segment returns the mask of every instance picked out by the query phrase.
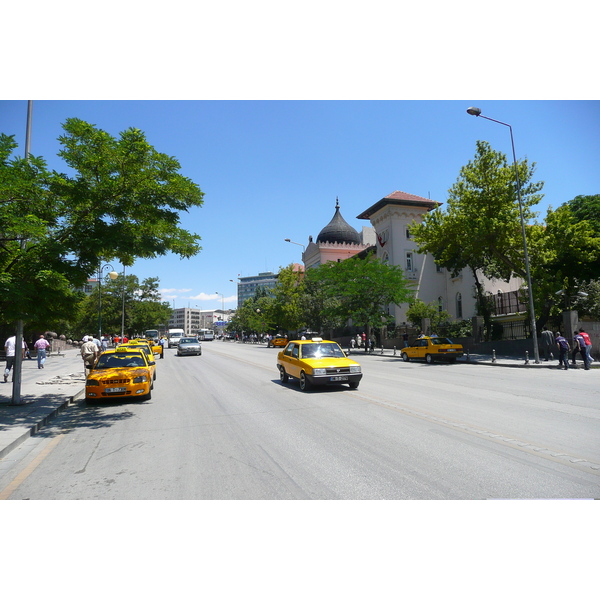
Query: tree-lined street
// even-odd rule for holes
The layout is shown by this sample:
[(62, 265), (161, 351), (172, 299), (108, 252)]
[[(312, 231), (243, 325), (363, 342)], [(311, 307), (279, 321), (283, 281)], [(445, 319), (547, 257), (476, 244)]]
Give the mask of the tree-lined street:
[(177, 358), (172, 350), (158, 364), (158, 375), (150, 402), (110, 403), (72, 408), (2, 461), (0, 492), (29, 468), (31, 472), (15, 489), (10, 499), (419, 499), (600, 498), (600, 411), (597, 392), (598, 371), (498, 368), (467, 364), (403, 363), (399, 357), (358, 354), (365, 375), (357, 391), (343, 386), (303, 393), (294, 381), (282, 386), (275, 365), (277, 350), (260, 345), (213, 342), (203, 344), (203, 356)]

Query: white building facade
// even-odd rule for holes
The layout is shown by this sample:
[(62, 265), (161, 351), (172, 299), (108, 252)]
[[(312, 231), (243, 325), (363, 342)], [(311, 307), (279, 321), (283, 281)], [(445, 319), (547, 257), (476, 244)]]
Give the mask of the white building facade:
[[(377, 256), (382, 262), (403, 267), (407, 279), (414, 284), (416, 297), (427, 304), (435, 303), (439, 309), (447, 311), (454, 320), (470, 319), (477, 314), (474, 288), (475, 282), (473, 275), (468, 269), (464, 269), (457, 277), (452, 277), (448, 270), (437, 266), (430, 254), (418, 254), (418, 245), (411, 239), (409, 228), (413, 223), (420, 223), (428, 212), (439, 207), (442, 203), (404, 192), (396, 191), (377, 202), (356, 218), (369, 220), (375, 231)], [(522, 280), (514, 278), (509, 282), (489, 280), (478, 273), (478, 278), (488, 294), (502, 294), (506, 292), (516, 292), (522, 286)], [(394, 316), (397, 326), (405, 322), (407, 305), (397, 306), (390, 306), (390, 313)]]

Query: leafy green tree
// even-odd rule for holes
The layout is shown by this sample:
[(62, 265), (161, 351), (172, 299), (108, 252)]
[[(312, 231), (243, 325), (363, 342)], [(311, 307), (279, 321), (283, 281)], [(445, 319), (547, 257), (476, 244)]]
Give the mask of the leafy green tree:
[(387, 307), (391, 304), (402, 304), (412, 299), (414, 292), (400, 267), (384, 264), (371, 254), (365, 259), (354, 257), (338, 262), (331, 261), (309, 270), (305, 277), (314, 284), (325, 301), (323, 308), (324, 316), (332, 321), (345, 322), (351, 319), (354, 324), (366, 327), (367, 336), (371, 335), (372, 328), (378, 328), (391, 322), (393, 318), (387, 313)]
[(305, 314), (303, 308), (303, 299), (305, 295), (304, 275), (303, 271), (298, 271), (294, 269), (293, 264), (286, 267), (280, 268), (277, 279), (277, 283), (273, 290), (274, 300), (271, 305), (272, 311), (270, 315), (272, 321), (276, 323), (284, 331), (297, 331), (305, 326)]
[[(102, 282), (101, 290), (97, 288), (81, 302), (78, 319), (74, 322), (71, 328), (72, 337), (79, 339), (86, 334), (92, 333), (97, 334), (99, 323), (99, 312), (101, 308), (102, 328), (103, 333), (114, 334), (121, 332), (123, 313), (123, 303), (125, 307), (124, 319), (125, 333), (130, 337), (143, 333), (145, 329), (151, 328), (167, 323), (172, 311), (168, 302), (161, 302), (158, 290), (159, 278), (147, 278), (140, 284), (136, 275), (126, 275), (124, 281), (122, 276), (114, 280), (108, 279)], [(98, 294), (101, 293), (101, 307)]]
[(59, 139), (62, 147), (59, 154), (69, 168), (69, 174), (48, 171), (45, 161), (40, 157), (11, 158), (16, 146), (13, 136), (0, 134), (0, 312), (8, 323), (21, 318), (30, 326), (58, 319), (73, 310), (79, 299), (73, 288), (83, 284), (96, 271), (100, 258), (116, 259), (130, 267), (136, 257), (151, 258), (171, 252), (187, 258), (200, 252), (199, 236), (180, 227), (180, 213), (202, 204), (203, 194), (197, 184), (179, 173), (180, 165), (176, 159), (155, 151), (139, 129), (129, 128), (116, 138), (79, 119), (68, 119), (63, 127), (65, 133)]
[[(477, 297), (480, 305), (485, 306), (485, 291), (478, 277), (479, 272), (489, 278), (497, 278), (507, 281), (514, 275), (526, 279), (522, 233), (514, 167), (503, 153), (493, 150), (488, 142), (477, 141), (475, 158), (461, 169), (459, 178), (449, 191), (448, 203), (445, 210), (436, 209), (426, 215), (421, 223), (413, 225), (410, 231), (419, 247), (419, 252), (432, 254), (437, 264), (446, 268), (456, 275), (463, 269), (469, 268), (475, 277)], [(536, 216), (531, 210), (542, 198), (540, 192), (544, 182), (533, 182), (535, 163), (530, 164), (526, 159), (516, 162), (520, 181), (524, 221), (528, 222)], [(490, 315), (483, 314), (487, 332), (491, 330)]]
[(438, 306), (434, 302), (427, 304), (421, 299), (416, 299), (410, 303), (406, 313), (406, 318), (415, 328), (422, 328), (422, 319), (429, 319), (432, 331), (435, 331), (443, 325), (451, 320), (451, 315), (446, 311), (442, 310), (440, 311)]
[(568, 207), (578, 220), (583, 220), (588, 221), (594, 231), (596, 236), (600, 237), (600, 194), (596, 194), (594, 195), (579, 195), (566, 203)]

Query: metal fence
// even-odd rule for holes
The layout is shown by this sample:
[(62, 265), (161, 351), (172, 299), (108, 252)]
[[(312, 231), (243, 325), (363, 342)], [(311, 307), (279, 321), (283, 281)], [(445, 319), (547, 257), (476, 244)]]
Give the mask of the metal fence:
[(526, 312), (527, 308), (526, 304), (519, 296), (519, 291), (511, 291), (509, 292), (505, 292), (493, 295), (494, 303), (494, 316)]

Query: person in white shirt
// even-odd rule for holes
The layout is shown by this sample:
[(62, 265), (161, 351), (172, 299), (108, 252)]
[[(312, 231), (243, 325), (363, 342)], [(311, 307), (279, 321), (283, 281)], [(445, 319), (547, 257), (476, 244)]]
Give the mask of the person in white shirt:
[[(15, 358), (16, 336), (12, 336), (7, 339), (5, 343), (6, 363), (4, 374), (4, 383), (7, 382), (10, 371), (14, 364)], [(25, 342), (26, 341), (22, 340), (22, 358), (25, 359), (25, 351), (27, 347)], [(13, 376), (14, 378), (14, 371)]]

